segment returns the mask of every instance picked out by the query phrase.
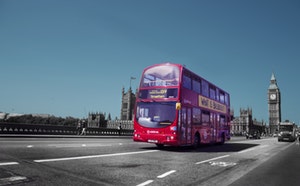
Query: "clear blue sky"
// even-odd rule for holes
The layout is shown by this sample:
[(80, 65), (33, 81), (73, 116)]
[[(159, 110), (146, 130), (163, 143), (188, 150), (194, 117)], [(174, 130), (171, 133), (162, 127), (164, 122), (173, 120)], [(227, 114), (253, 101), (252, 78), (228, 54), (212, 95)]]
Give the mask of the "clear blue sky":
[(142, 70), (147, 66), (168, 61), (185, 65), (193, 71), (229, 92), (231, 96), (231, 106), (238, 117), (240, 108), (252, 108), (255, 119), (268, 121), (267, 91), (273, 71), (282, 95), (282, 120), (288, 119), (299, 124), (300, 118), (299, 79), (300, 61), (300, 0), (230, 0), (226, 1), (192, 0), (142, 0), (0, 0), (0, 6), (0, 111), (19, 113), (43, 113), (61, 116), (86, 117), (89, 112), (102, 112), (111, 113), (112, 118), (120, 117), (121, 97), (122, 86), (128, 91), (131, 76), (136, 77), (132, 84), (133, 89), (137, 88)]

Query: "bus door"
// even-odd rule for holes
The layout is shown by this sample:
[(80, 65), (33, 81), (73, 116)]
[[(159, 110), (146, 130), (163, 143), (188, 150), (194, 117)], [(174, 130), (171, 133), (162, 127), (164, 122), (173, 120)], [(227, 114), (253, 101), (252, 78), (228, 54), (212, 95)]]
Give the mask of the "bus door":
[(182, 108), (180, 112), (180, 123), (179, 121), (180, 128), (180, 138), (181, 144), (187, 144), (191, 143), (191, 131), (192, 133), (191, 126), (191, 121), (192, 117), (191, 112), (191, 108), (183, 107)]
[(192, 110), (191, 108), (187, 108), (187, 143), (190, 144), (191, 144), (192, 140)]
[(214, 113), (211, 113), (210, 118), (211, 116), (211, 142), (216, 142), (217, 138), (217, 121), (218, 121), (216, 117), (218, 116)]

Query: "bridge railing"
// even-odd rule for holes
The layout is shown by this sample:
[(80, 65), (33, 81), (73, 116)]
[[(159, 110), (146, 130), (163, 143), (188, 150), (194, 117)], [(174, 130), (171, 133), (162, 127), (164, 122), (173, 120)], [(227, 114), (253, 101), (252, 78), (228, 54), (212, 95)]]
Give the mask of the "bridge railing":
[[(30, 124), (8, 123), (0, 123), (0, 134), (24, 134), (53, 135), (77, 135), (82, 132), (80, 131), (75, 127), (73, 126), (66, 126), (46, 125)], [(87, 128), (86, 131), (86, 135), (115, 135), (115, 136), (119, 135), (119, 132), (117, 128)], [(132, 136), (133, 134), (133, 130), (129, 129), (123, 129), (120, 131), (120, 135), (125, 136)]]

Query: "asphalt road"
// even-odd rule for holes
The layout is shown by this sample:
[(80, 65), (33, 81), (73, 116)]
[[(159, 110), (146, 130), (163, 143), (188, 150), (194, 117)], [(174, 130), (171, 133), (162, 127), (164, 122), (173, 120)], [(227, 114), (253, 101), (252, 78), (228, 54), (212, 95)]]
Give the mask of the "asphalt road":
[(241, 186), (239, 185), (248, 186), (258, 185), (261, 186), (300, 186), (300, 146), (295, 143), (290, 144), (285, 150), (277, 154), (271, 158), (267, 161), (263, 163), (258, 167), (247, 174), (229, 186)]
[[(277, 142), (277, 138), (269, 138), (258, 140), (245, 140), (245, 138), (234, 138), (229, 142), (223, 145), (216, 145), (204, 146), (197, 149), (186, 147), (167, 147), (163, 149), (157, 149), (155, 145), (133, 142), (131, 138), (117, 137), (80, 137), (73, 138), (60, 136), (56, 138), (22, 137), (15, 136), (12, 138), (0, 137), (0, 185), (123, 185), (136, 185), (140, 186), (167, 185), (177, 186), (188, 185), (233, 185), (270, 185), (280, 185), (289, 179), (286, 185), (299, 185), (296, 179), (291, 180), (287, 175), (294, 170), (299, 171), (288, 166), (299, 165), (299, 147), (295, 143)], [(267, 182), (265, 176), (273, 176), (281, 181)], [(285, 168), (284, 175), (274, 171), (278, 166)], [(290, 163), (286, 163), (287, 157)]]

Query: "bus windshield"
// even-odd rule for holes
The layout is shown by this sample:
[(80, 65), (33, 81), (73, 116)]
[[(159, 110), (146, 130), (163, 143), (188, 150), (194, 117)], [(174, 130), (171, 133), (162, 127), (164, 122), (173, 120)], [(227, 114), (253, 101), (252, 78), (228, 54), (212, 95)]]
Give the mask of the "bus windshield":
[(162, 128), (168, 126), (174, 122), (176, 113), (175, 104), (175, 102), (138, 102), (137, 107), (136, 118), (140, 125), (151, 128)]
[(179, 68), (175, 66), (167, 65), (163, 65), (165, 66), (158, 66), (151, 68), (147, 69), (144, 73), (141, 83), (141, 87), (161, 86), (177, 86), (179, 82)]

